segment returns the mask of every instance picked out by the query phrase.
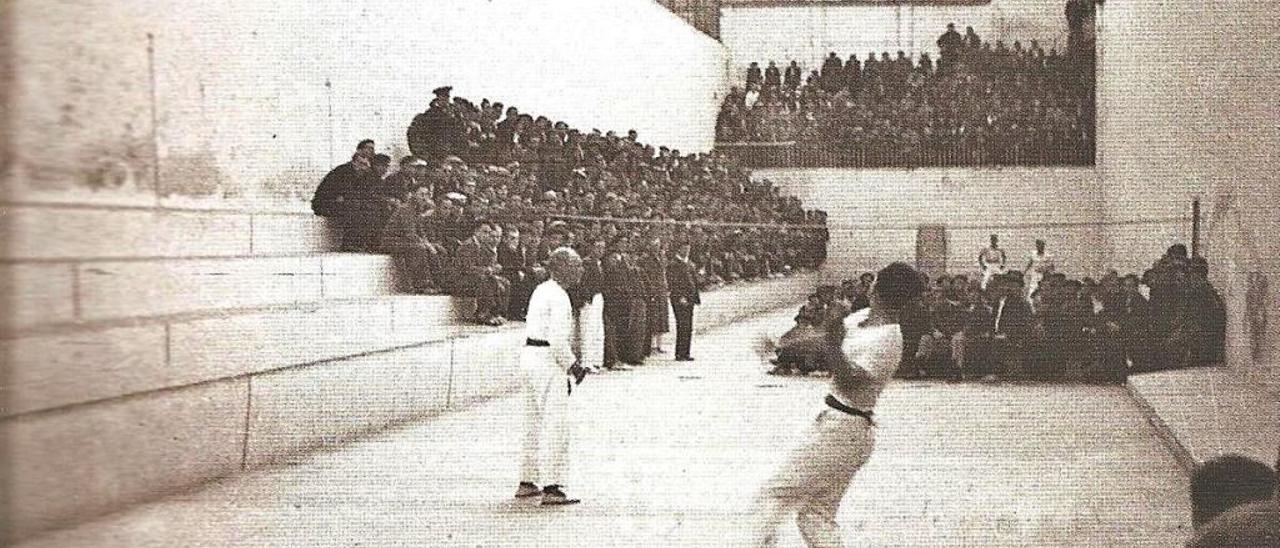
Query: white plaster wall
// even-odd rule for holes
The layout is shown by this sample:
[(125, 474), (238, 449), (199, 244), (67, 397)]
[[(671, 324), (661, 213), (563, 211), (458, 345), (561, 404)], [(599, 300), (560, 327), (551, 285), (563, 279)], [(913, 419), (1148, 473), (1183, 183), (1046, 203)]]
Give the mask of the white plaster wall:
[(771, 58), (782, 68), (794, 59), (809, 70), (819, 68), (822, 60), (833, 50), (844, 60), (853, 52), (863, 61), (869, 51), (888, 51), (894, 56), (899, 49), (913, 56), (925, 51), (937, 60), (936, 41), (949, 22), (956, 22), (958, 32), (963, 34), (966, 26), (972, 26), (984, 40), (1004, 40), (1010, 48), (1014, 40), (1021, 40), (1025, 46), (1033, 39), (1038, 40), (1047, 53), (1051, 47), (1065, 50), (1067, 31), (1063, 0), (993, 0), (990, 4), (971, 6), (814, 5), (759, 7), (726, 6), (722, 9), (721, 38), (730, 52), (732, 67), (740, 79), (749, 63), (758, 60), (763, 68)]
[(425, 109), (433, 87), (453, 84), (456, 94), (477, 101), (486, 97), (586, 129), (639, 130), (642, 140), (691, 152), (710, 149), (714, 138), (714, 121), (725, 84), (725, 48), (650, 0), (473, 1), (315, 0), (177, 2), (160, 0), (14, 0), (0, 4), (0, 15), (12, 32), (1, 50), (16, 69), (9, 105), (14, 117), (4, 138), (11, 143), (5, 190), (9, 199), (185, 205), (190, 197), (217, 197), (223, 202), (270, 208), (308, 196), (325, 171), (346, 159), (358, 139), (374, 138), (382, 151), (405, 154), (405, 130), (413, 115)]
[(753, 177), (770, 180), (811, 207), (827, 211), (832, 234), (827, 270), (846, 278), (851, 273), (878, 268), (891, 261), (902, 260), (914, 263), (917, 227), (928, 223), (948, 226), (948, 271), (953, 274), (977, 272), (976, 258), (991, 233), (999, 234), (1011, 267), (1024, 267), (1038, 237), (1046, 240), (1062, 271), (1078, 276), (1097, 276), (1110, 266), (1105, 263), (1105, 229), (1100, 223), (1102, 212), (1100, 183), (1094, 169), (1075, 168), (1043, 169), (1038, 168), (977, 170), (956, 168), (904, 170), (799, 169), (757, 170)]
[[(1280, 18), (1280, 3), (1264, 0), (1229, 2), (1133, 0), (1107, 3), (1100, 12), (1098, 33), (1102, 57), (1099, 81), (1099, 167), (1104, 172), (1106, 215), (1115, 222), (1157, 217), (1183, 210), (1193, 195), (1204, 195), (1203, 254), (1211, 261), (1211, 276), (1229, 304), (1231, 364), (1247, 368), (1257, 379), (1280, 387), (1280, 299), (1276, 298), (1280, 277), (1280, 244), (1274, 236), (1280, 227), (1276, 206), (1280, 200), (1273, 159), (1280, 146), (1280, 112), (1275, 108), (1274, 93), (1280, 86), (1280, 71), (1274, 61), (1280, 54), (1274, 26)], [(1250, 271), (1267, 276), (1271, 290), (1265, 306), (1269, 319), (1259, 360), (1246, 351), (1245, 281)], [(1145, 237), (1137, 227), (1112, 229), (1110, 256), (1114, 262), (1131, 262), (1159, 252), (1171, 239)]]

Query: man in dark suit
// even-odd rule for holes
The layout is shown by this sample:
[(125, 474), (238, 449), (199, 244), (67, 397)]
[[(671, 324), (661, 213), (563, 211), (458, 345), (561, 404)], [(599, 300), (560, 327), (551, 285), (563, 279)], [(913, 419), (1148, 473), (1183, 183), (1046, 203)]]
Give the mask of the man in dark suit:
[(676, 361), (694, 361), (690, 353), (691, 349), (692, 327), (694, 306), (700, 305), (700, 294), (697, 282), (697, 268), (689, 258), (691, 247), (688, 242), (681, 242), (676, 249), (675, 255), (669, 264), (667, 275), (672, 307), (676, 322), (677, 337), (675, 355)]
[(501, 228), (489, 223), (482, 223), (476, 230), (473, 237), (463, 242), (457, 250), (455, 260), (457, 269), (453, 295), (476, 298), (475, 322), (486, 325), (497, 326), (502, 325), (506, 320), (502, 315), (506, 313), (510, 283), (497, 275), (503, 270), (498, 261), (498, 246), (501, 236)]
[(1032, 323), (1032, 313), (1029, 305), (1022, 296), (1022, 282), (1015, 278), (1007, 275), (997, 276), (996, 298), (992, 304), (991, 349), (990, 356), (997, 373), (1009, 376), (1023, 375), (1024, 350), (1031, 333)]

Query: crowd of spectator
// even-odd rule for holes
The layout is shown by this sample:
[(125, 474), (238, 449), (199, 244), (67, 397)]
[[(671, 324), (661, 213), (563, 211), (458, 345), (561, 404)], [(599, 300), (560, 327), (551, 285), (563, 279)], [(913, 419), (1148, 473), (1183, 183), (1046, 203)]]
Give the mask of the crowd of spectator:
[[(392, 158), (375, 152), (375, 142), (361, 141), (351, 161), (335, 168), (322, 180), (312, 202), (313, 210), (341, 228), (343, 250), (386, 253), (395, 256), (415, 293), (446, 293), (475, 299), (475, 322), (491, 325), (522, 319), (534, 286), (547, 278), (545, 262), (552, 249), (571, 245), (586, 259), (588, 271), (575, 297), (578, 305), (603, 293), (608, 316), (633, 328), (646, 341), (666, 330), (666, 305), (644, 312), (617, 303), (633, 301), (658, 304), (669, 297), (666, 268), (684, 244), (699, 289), (789, 274), (818, 267), (826, 257), (825, 212), (805, 210), (797, 198), (783, 196), (769, 181), (753, 182), (748, 173), (717, 153), (689, 154), (641, 143), (633, 130), (624, 137), (598, 131), (584, 132), (486, 100), (478, 106), (461, 98), (451, 98), (451, 88), (437, 88), (429, 109), (415, 118), (407, 131), (411, 155), (398, 161), (399, 169), (388, 175)], [(617, 362), (636, 363), (656, 345), (618, 343)]]
[(1052, 48), (1047, 53), (1038, 42), (983, 41), (970, 26), (962, 36), (952, 24), (938, 40), (940, 55), (936, 62), (926, 52), (913, 59), (904, 52), (869, 52), (864, 60), (854, 54), (845, 59), (832, 51), (819, 68), (807, 71), (795, 60), (782, 70), (772, 60), (764, 70), (754, 61), (747, 70), (745, 87), (734, 87), (724, 101), (716, 127), (719, 143), (763, 142), (774, 143), (791, 142), (824, 165), (885, 165), (1052, 164), (1092, 162), (1094, 133), (1093, 52), (1080, 46), (1061, 53)]
[[(1188, 257), (1185, 246), (1175, 245), (1140, 277), (1109, 271), (1098, 280), (1087, 278), (1078, 280), (1050, 270), (1029, 293), (1022, 272), (1014, 270), (996, 276), (983, 288), (978, 278), (965, 275), (943, 276), (928, 282), (929, 290), (918, 306), (908, 310), (900, 321), (905, 338), (901, 376), (954, 379), (1067, 380), (1123, 382), (1127, 373), (1221, 363), (1224, 351), (1225, 309), (1221, 298), (1207, 279), (1207, 262), (1201, 257)], [(822, 328), (823, 323), (869, 305), (867, 295), (875, 276), (865, 272), (859, 279), (818, 288), (795, 317), (797, 334)], [(825, 364), (811, 355), (779, 355), (774, 373), (806, 373), (823, 370)]]

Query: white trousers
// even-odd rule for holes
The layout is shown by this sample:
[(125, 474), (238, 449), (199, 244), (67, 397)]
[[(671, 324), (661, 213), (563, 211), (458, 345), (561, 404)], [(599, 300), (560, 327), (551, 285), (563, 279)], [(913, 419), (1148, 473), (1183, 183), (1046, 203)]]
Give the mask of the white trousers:
[(874, 445), (874, 428), (867, 420), (832, 409), (823, 409), (807, 431), (802, 442), (794, 448), (786, 461), (764, 487), (752, 515), (756, 522), (749, 547), (776, 547), (779, 527), (793, 514), (801, 534), (808, 547), (843, 547), (841, 531), (835, 519), (841, 501), (855, 473), (868, 460)]
[(580, 361), (582, 366), (590, 368), (598, 368), (603, 365), (604, 355), (604, 344), (603, 299), (601, 295), (597, 294), (592, 301), (584, 305), (579, 313), (577, 341), (578, 339)]
[(520, 480), (538, 485), (567, 485), (569, 465), (568, 456), (571, 436), (571, 414), (568, 384), (570, 377), (555, 363), (548, 347), (526, 347), (521, 349), (520, 364), (525, 404), (524, 427)]

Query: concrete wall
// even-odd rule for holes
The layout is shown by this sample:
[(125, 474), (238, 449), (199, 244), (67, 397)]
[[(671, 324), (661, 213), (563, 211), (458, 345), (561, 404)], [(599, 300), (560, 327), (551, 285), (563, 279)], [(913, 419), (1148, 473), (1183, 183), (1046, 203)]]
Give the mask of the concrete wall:
[(458, 95), (478, 101), (485, 96), (589, 130), (638, 130), (642, 140), (690, 151), (709, 150), (714, 138), (714, 122), (725, 81), (725, 48), (649, 0), (523, 2), (518, 0), (406, 2), (389, 0), (172, 3), (160, 0), (111, 1), (107, 0), (14, 0), (0, 4), (0, 18), (7, 29), (2, 52), (15, 71), (6, 107), (12, 117), (3, 134), (9, 156), (3, 173), (6, 199), (145, 205), (188, 205), (192, 202), (275, 210), (295, 208), (331, 166), (346, 160), (359, 138), (374, 138), (382, 151), (405, 154), (405, 130), (413, 115), (425, 109), (433, 87), (450, 83)]
[[(334, 445), (399, 422), (463, 408), (515, 389), (516, 354), (524, 334), (518, 324), (498, 329), (458, 325), (455, 300), (446, 297), (388, 296), (296, 307), (277, 311), (226, 312), (200, 317), (159, 318), (126, 325), (87, 325), (0, 341), (5, 370), (0, 438), (5, 448), (8, 511), (3, 521), (15, 536), (70, 523), (159, 496), (169, 495), (221, 476), (282, 461), (317, 448)], [(697, 326), (703, 330), (748, 315), (800, 302), (818, 282), (815, 273), (707, 291), (697, 315)]]
[(1067, 29), (1064, 13), (1065, 0), (994, 0), (986, 5), (964, 6), (885, 5), (826, 5), (805, 2), (795, 6), (754, 7), (726, 6), (722, 8), (721, 39), (730, 51), (734, 73), (740, 81), (749, 62), (758, 61), (764, 67), (769, 59), (776, 60), (781, 68), (794, 59), (809, 70), (819, 68), (822, 60), (833, 50), (844, 60), (853, 52), (863, 61), (869, 51), (888, 51), (894, 56), (899, 49), (913, 56), (925, 51), (937, 60), (936, 41), (949, 22), (955, 22), (961, 34), (970, 25), (985, 40), (1004, 40), (1010, 48), (1014, 40), (1021, 40), (1025, 46), (1033, 39), (1038, 40), (1047, 53), (1052, 46), (1065, 50)]
[(963, 169), (898, 170), (794, 169), (756, 170), (754, 177), (772, 180), (787, 193), (800, 197), (806, 205), (828, 211), (832, 237), (826, 270), (847, 273), (876, 269), (893, 260), (914, 261), (917, 229), (922, 224), (940, 224), (948, 226), (948, 272), (955, 273), (977, 273), (976, 258), (991, 233), (999, 234), (1011, 266), (1024, 267), (1037, 238), (1045, 239), (1061, 270), (1076, 276), (1097, 276), (1108, 266), (1105, 262), (1105, 229), (1099, 222), (1102, 215), (1101, 184), (1095, 171), (1087, 168)]
[[(1280, 44), (1273, 39), (1275, 22), (1280, 19), (1280, 4), (1265, 0), (1217, 3), (1194, 0), (1108, 2), (1099, 12), (1100, 74), (1099, 81), (1099, 169), (1103, 171), (1105, 212), (1110, 221), (1130, 221), (1167, 216), (1183, 210), (1193, 195), (1204, 195), (1206, 223), (1203, 243), (1216, 285), (1228, 300), (1230, 312), (1230, 361), (1258, 379), (1280, 388), (1280, 299), (1276, 298), (1280, 275), (1280, 242), (1274, 237), (1280, 225), (1275, 206), (1280, 200), (1272, 157), (1280, 145), (1280, 114), (1273, 100), (1280, 78), (1274, 59), (1280, 54)], [(1168, 230), (1152, 231), (1139, 225), (1110, 230), (1110, 261), (1142, 266), (1172, 241), (1187, 241), (1187, 235)], [(1252, 309), (1248, 304), (1250, 277), (1267, 280), (1270, 289)], [(1268, 315), (1265, 329), (1256, 319)]]

